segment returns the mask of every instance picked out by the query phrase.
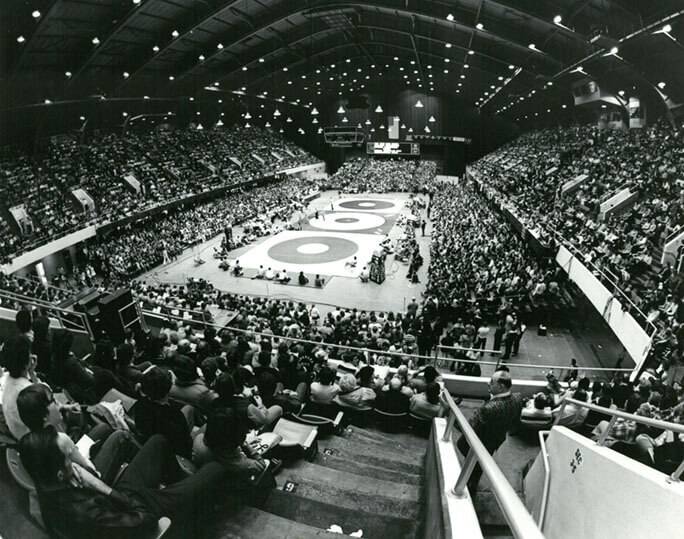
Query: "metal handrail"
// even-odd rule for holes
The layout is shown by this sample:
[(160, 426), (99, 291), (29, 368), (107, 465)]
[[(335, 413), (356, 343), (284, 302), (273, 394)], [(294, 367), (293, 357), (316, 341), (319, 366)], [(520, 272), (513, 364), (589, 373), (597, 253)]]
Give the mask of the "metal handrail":
[(550, 483), (550, 462), (548, 453), (545, 442), (545, 438), (551, 431), (539, 431), (538, 435), (539, 437), (542, 460), (545, 474), (538, 520), (538, 525), (540, 530), (544, 530), (544, 524), (546, 513)]
[[(61, 328), (73, 331), (85, 333), (92, 339), (94, 335), (87, 316), (84, 313), (63, 309), (43, 300), (15, 293), (4, 289), (0, 289), (0, 298), (6, 298), (17, 302), (40, 307), (45, 313), (50, 314), (59, 322)], [(76, 324), (76, 320), (80, 321), (80, 325)]]
[(444, 436), (444, 441), (450, 441), (454, 423), (457, 422), (470, 447), (456, 484), (452, 492), (458, 497), (463, 497), (465, 493), (465, 487), (476, 464), (480, 465), (484, 474), (491, 483), (492, 491), (514, 537), (528, 539), (544, 539), (543, 535), (525, 506), (473, 429), (464, 415), (455, 403), (448, 391), (443, 390), (441, 396), (442, 400), (448, 408), (449, 414), (447, 425)]
[(586, 266), (588, 265), (592, 270), (596, 272), (607, 282), (614, 288), (613, 292), (619, 293), (620, 298), (627, 301), (632, 309), (634, 309), (643, 319), (645, 325), (651, 329), (650, 335), (652, 338), (657, 330), (656, 325), (648, 319), (648, 315), (646, 314), (627, 296), (618, 283), (608, 277), (604, 271), (592, 262), (587, 262), (582, 252), (553, 227), (549, 225), (547, 227), (551, 233), (562, 245), (568, 249), (575, 258), (580, 257), (578, 260)]
[[(471, 363), (476, 363), (480, 365), (487, 365), (515, 367), (534, 369), (540, 369), (546, 371), (556, 369), (561, 370), (566, 370), (575, 369), (575, 367), (569, 366), (538, 364), (520, 363), (501, 361), (494, 361), (452, 358), (443, 356), (436, 356), (436, 359), (450, 362)], [(580, 367), (578, 366), (576, 370), (598, 372), (634, 372), (633, 368), (590, 367)], [(486, 350), (482, 350), (475, 348), (446, 347), (439, 344), (437, 348), (444, 348), (453, 349), (457, 351), (467, 351), (471, 350), (477, 352), (487, 352)], [(501, 351), (496, 352), (501, 354)]]
[[(680, 435), (684, 434), (684, 425), (633, 414), (618, 410), (603, 407), (587, 402), (580, 401), (569, 397), (564, 397), (554, 424), (556, 426), (562, 417), (564, 409), (567, 403), (571, 403), (578, 407), (583, 408), (603, 414), (611, 416), (608, 427), (601, 435), (596, 443), (603, 447), (609, 435), (618, 418), (631, 421), (661, 430), (668, 430)], [(673, 482), (679, 482), (681, 476), (684, 472), (684, 459), (674, 472), (669, 476), (669, 480)]]

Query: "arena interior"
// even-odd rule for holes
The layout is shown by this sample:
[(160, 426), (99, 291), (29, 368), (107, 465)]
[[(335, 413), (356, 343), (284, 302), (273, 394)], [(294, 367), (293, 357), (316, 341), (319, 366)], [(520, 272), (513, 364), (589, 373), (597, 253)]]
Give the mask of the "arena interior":
[(425, 539), (653, 539), (682, 537), (684, 431), (684, 4), (679, 0), (4, 0), (0, 5), (0, 486), (0, 538), (301, 539), (347, 537)]

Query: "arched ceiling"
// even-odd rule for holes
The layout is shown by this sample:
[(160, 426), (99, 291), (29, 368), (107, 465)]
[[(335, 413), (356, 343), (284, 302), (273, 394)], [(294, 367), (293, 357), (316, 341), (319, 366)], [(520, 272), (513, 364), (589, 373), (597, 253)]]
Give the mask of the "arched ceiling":
[[(337, 96), (383, 86), (419, 88), (437, 93), (457, 95), (492, 112), (519, 115), (518, 107), (545, 109), (549, 101), (569, 101), (571, 84), (585, 76), (609, 81), (616, 89), (628, 85), (657, 88), (677, 101), (684, 101), (684, 6), (680, 0), (410, 0), (5, 0), (0, 3), (1, 36), (0, 89), (4, 98), (1, 108), (96, 95), (111, 97), (163, 97), (204, 95), (206, 87), (228, 92), (242, 89), (251, 94), (283, 95), (285, 99), (316, 103)], [(672, 27), (668, 33), (660, 31), (667, 23)], [(618, 53), (609, 55), (610, 47), (618, 47)]]

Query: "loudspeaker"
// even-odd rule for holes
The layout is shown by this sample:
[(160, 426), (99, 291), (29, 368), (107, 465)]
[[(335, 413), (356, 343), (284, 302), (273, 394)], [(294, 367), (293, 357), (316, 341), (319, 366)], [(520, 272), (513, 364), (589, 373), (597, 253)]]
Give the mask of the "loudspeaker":
[(117, 345), (124, 341), (124, 337), (125, 329), (131, 329), (136, 333), (140, 328), (137, 310), (133, 301), (131, 290), (127, 288), (122, 288), (99, 299), (97, 307), (100, 312), (96, 315), (97, 321), (97, 329), (100, 331), (106, 331), (113, 343)]

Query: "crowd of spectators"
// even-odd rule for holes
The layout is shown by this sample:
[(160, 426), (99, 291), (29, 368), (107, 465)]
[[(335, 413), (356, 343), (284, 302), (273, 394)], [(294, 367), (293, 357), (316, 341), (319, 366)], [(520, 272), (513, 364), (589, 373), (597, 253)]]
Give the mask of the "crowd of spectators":
[[(199, 130), (195, 129), (159, 130), (140, 132), (130, 130), (123, 136), (107, 133), (94, 133), (85, 145), (76, 135), (60, 135), (51, 138), (43, 155), (33, 157), (11, 148), (4, 148), (0, 163), (1, 177), (0, 194), (3, 216), (0, 256), (4, 262), (23, 249), (37, 245), (93, 221), (113, 221), (133, 215), (146, 209), (214, 189), (264, 177), (279, 171), (314, 162), (315, 158), (271, 131), (257, 128), (236, 128), (229, 129)], [(18, 232), (13, 229), (8, 209), (22, 204), (29, 217)], [(71, 191), (81, 187), (93, 199), (95, 207), (93, 212), (80, 206)]]
[(430, 209), (433, 225), (431, 236), (431, 260), (428, 272), (429, 277), (426, 292), (457, 311), (460, 316), (478, 316), (493, 320), (495, 314), (513, 310), (531, 310), (542, 300), (553, 302), (562, 300), (560, 270), (535, 256), (505, 218), (491, 208), (471, 186), (464, 183), (452, 184), (444, 183), (433, 197)]
[(330, 187), (349, 193), (358, 193), (369, 192), (376, 193), (399, 192), (417, 192), (433, 182), (436, 171), (436, 163), (432, 161), (426, 161), (403, 159), (385, 159), (355, 158), (347, 161), (335, 172), (327, 182)]
[[(216, 331), (211, 325), (195, 330), (189, 325), (171, 322), (156, 336), (147, 331), (127, 331), (123, 342), (115, 346), (104, 332), (97, 339), (94, 353), (82, 360), (72, 353), (73, 337), (61, 330), (51, 331), (44, 315), (26, 308), (17, 311), (16, 334), (5, 341), (0, 363), (7, 371), (0, 379), (3, 415), (2, 434), (16, 439), (23, 464), (39, 489), (42, 514), (48, 526), (62, 530), (67, 523), (85, 537), (105, 528), (141, 529), (163, 515), (172, 516), (177, 526), (202, 508), (181, 512), (178, 503), (192, 503), (220, 478), (226, 478), (234, 491), (247, 492), (262, 472), (276, 473), (281, 463), (267, 453), (258, 438), (261, 432), (272, 430), (283, 415), (299, 412), (303, 404), (340, 410), (359, 421), (375, 410), (386, 413), (410, 413), (424, 423), (441, 413), (439, 374), (431, 365), (411, 374), (407, 362), (400, 359), (393, 372), (373, 353), (338, 354), (328, 343), (336, 337), (359, 345), (360, 333), (369, 343), (384, 339), (413, 350), (415, 346), (406, 337), (418, 321), (412, 308), (405, 317), (380, 314), (338, 310), (324, 318), (304, 306), (267, 300), (251, 314), (243, 307), (233, 328)], [(160, 491), (151, 480), (135, 489), (128, 471), (113, 485), (114, 476), (124, 461), (138, 473), (151, 474), (155, 457), (166, 467), (167, 455), (173, 474), (153, 479), (167, 485)], [(73, 444), (87, 432), (99, 449), (94, 453)], [(224, 297), (224, 304), (237, 309), (245, 297)], [(315, 342), (290, 341), (285, 336), (311, 336)], [(174, 504), (161, 504), (170, 489)], [(257, 338), (250, 328), (265, 331)]]
[[(276, 215), (285, 218), (303, 207), (301, 201), (313, 187), (307, 180), (287, 179), (264, 187), (235, 191), (209, 202), (201, 202), (188, 208), (179, 207), (134, 223), (125, 225), (101, 237), (96, 237), (87, 246), (88, 257), (98, 275), (113, 281), (127, 280), (150, 268), (165, 262), (166, 257), (172, 260), (188, 247), (209, 239), (223, 232), (225, 228), (252, 218), (271, 218)], [(252, 227), (251, 234), (260, 229)]]
[[(591, 263), (598, 274), (603, 274), (650, 320), (660, 326), (653, 352), (657, 362), (680, 362), (684, 351), (684, 280), (671, 265), (660, 266), (660, 254), (666, 238), (681, 230), (684, 223), (684, 196), (681, 172), (684, 166), (682, 131), (675, 131), (665, 123), (659, 122), (647, 128), (622, 131), (591, 126), (562, 127), (529, 133), (478, 161), (473, 168), (475, 175), (482, 178), (485, 190), (492, 190), (502, 197), (528, 227), (537, 231), (541, 237), (552, 238), (554, 231), (577, 248), (587, 263)], [(636, 194), (634, 204), (602, 220), (599, 205), (622, 188)], [(562, 195), (563, 184), (584, 175), (576, 190)]]

